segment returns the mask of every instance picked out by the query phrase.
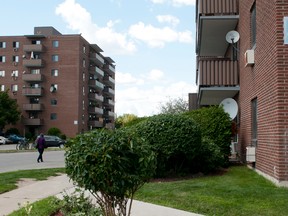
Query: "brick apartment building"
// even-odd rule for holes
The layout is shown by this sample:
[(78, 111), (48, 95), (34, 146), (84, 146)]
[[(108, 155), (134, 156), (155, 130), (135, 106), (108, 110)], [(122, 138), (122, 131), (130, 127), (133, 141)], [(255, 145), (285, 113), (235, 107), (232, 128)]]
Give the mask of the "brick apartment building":
[[(252, 167), (259, 173), (278, 185), (288, 186), (288, 0), (197, 0), (196, 9), (197, 42), (196, 46), (197, 64), (197, 75), (198, 94), (189, 94), (191, 108), (213, 105), (218, 105), (226, 98), (233, 98), (238, 103), (238, 114), (234, 120), (237, 124), (238, 133), (234, 141), (237, 142), (236, 149), (240, 160)], [(234, 34), (236, 41), (228, 42), (226, 36), (232, 30), (238, 32), (240, 37), (237, 42), (237, 34)]]
[(110, 128), (114, 128), (115, 74), (115, 68), (114, 61), (109, 57), (105, 57), (100, 53), (104, 51), (95, 44), (90, 44), (79, 34), (75, 34), (63, 35), (52, 27), (35, 27), (33, 35), (15, 36), (0, 36), (0, 92), (9, 89), (10, 97), (16, 100), (22, 113), (20, 122), (12, 126), (18, 128), (21, 134), (29, 132), (35, 135), (41, 132), (46, 133), (50, 127), (57, 127), (68, 137), (73, 137), (77, 134), (83, 132), (96, 128), (100, 128), (105, 127)]

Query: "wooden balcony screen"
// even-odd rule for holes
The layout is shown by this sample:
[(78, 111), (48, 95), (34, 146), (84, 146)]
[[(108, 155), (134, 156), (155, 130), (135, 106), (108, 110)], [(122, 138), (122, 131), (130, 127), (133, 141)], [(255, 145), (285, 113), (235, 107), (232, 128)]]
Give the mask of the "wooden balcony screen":
[(198, 3), (198, 14), (238, 14), (238, 0), (199, 0)]

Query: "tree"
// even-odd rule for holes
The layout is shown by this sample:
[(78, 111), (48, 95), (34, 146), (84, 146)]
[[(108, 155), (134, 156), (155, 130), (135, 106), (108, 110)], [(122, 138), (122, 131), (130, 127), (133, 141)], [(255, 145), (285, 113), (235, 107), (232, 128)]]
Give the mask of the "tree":
[(8, 89), (7, 91), (1, 92), (0, 93), (0, 132), (3, 131), (3, 130), (7, 124), (14, 124), (18, 121), (20, 120), (20, 116), (21, 112), (20, 113), (18, 105), (16, 101), (9, 97), (8, 93)]
[[(156, 155), (145, 141), (132, 132), (128, 126), (120, 129), (112, 131), (103, 129), (93, 131), (78, 135), (78, 136), (69, 140), (67, 144), (67, 150), (65, 156), (66, 168), (66, 172), (71, 179), (80, 187), (90, 191), (95, 198), (97, 203), (102, 210), (104, 216), (123, 216), (130, 215), (132, 202), (135, 192), (154, 175), (156, 167)], [(129, 198), (131, 201), (127, 207)]]
[(123, 114), (123, 115), (118, 117), (115, 122), (116, 128), (119, 128), (125, 126), (130, 122), (138, 118), (136, 115), (132, 114)]
[(189, 108), (188, 101), (184, 100), (183, 98), (180, 97), (178, 98), (171, 99), (170, 97), (168, 101), (164, 103), (160, 103), (160, 114), (177, 114), (185, 112), (189, 110)]

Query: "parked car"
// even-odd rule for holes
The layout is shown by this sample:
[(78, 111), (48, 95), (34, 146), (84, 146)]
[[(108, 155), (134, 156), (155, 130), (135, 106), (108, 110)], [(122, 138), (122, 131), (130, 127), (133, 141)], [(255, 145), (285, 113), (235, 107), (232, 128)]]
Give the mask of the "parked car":
[(9, 139), (5, 138), (7, 137), (0, 136), (0, 144), (7, 144), (12, 143)]
[(25, 140), (25, 138), (21, 136), (15, 134), (11, 134), (8, 136), (8, 140), (9, 140), (13, 143), (18, 143)]
[[(49, 135), (44, 135), (45, 143), (45, 148), (52, 147), (56, 147), (63, 148), (66, 142), (66, 141), (62, 139), (57, 136)], [(35, 142), (37, 142), (36, 140)]]

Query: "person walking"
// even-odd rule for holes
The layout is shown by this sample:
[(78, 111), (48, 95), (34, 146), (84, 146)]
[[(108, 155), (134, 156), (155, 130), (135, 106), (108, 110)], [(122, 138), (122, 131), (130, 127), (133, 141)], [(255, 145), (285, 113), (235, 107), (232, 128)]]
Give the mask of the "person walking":
[(40, 137), (37, 138), (36, 143), (36, 148), (38, 149), (39, 155), (37, 159), (38, 164), (40, 161), (43, 162), (43, 155), (45, 147), (45, 139), (43, 134), (41, 132)]

